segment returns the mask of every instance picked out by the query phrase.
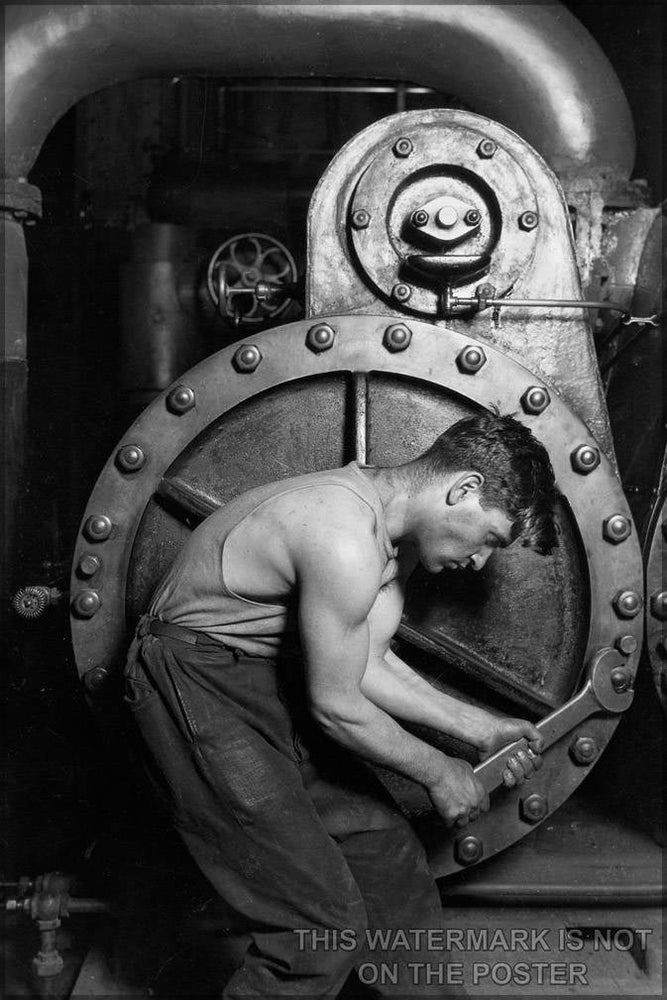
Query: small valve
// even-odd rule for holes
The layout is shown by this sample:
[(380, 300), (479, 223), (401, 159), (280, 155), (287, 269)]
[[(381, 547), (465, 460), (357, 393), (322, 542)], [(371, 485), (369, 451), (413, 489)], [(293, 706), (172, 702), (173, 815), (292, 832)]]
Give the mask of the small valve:
[(12, 607), (16, 614), (21, 618), (27, 621), (35, 620), (41, 617), (48, 606), (57, 604), (64, 595), (59, 589), (41, 585), (29, 585), (19, 589), (12, 598)]

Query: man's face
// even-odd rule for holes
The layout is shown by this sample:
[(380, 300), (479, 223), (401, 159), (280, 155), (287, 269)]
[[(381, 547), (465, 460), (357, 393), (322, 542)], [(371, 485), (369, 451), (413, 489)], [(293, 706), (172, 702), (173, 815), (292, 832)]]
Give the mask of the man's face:
[(512, 523), (504, 512), (498, 508), (483, 508), (480, 504), (477, 492), (473, 491), (464, 494), (453, 503), (445, 505), (441, 493), (428, 499), (423, 508), (415, 540), (420, 561), (427, 571), (437, 573), (445, 569), (458, 569), (471, 568), (477, 571), (481, 569), (496, 549), (507, 547), (511, 542)]

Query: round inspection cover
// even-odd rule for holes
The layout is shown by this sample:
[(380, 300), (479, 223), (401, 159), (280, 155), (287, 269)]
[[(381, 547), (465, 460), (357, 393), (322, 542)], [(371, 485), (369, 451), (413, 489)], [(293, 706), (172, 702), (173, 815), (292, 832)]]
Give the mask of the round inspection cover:
[[(443, 601), (440, 578), (415, 580), (406, 608), (406, 636), (411, 643), (449, 661), (440, 671), (449, 689), (516, 715), (543, 715), (572, 695), (582, 665), (598, 650), (629, 634), (641, 645), (642, 618), (629, 603), (619, 605), (619, 594), (642, 593), (641, 562), (633, 529), (621, 541), (608, 539), (610, 518), (631, 518), (619, 483), (587, 429), (552, 389), (516, 362), (484, 344), (482, 365), (467, 363), (481, 347), (459, 333), (411, 320), (407, 337), (387, 338), (388, 316), (343, 316), (306, 320), (268, 331), (217, 353), (190, 371), (145, 410), (111, 455), (91, 496), (77, 541), (71, 586), (73, 641), (78, 671), (102, 708), (106, 678), (119, 674), (134, 621), (189, 532), (188, 519), (157, 495), (161, 482), (187, 491), (202, 513), (255, 485), (341, 464), (364, 452), (369, 465), (396, 465), (420, 452), (455, 419), (491, 406), (518, 416), (548, 448), (563, 500), (558, 514), (562, 543), (554, 557), (540, 557), (515, 546), (476, 580), (478, 635), (466, 635), (469, 594)], [(520, 821), (518, 791), (508, 789), (495, 799), (492, 813), (473, 824), (485, 841), (485, 858), (522, 836), (530, 827)], [(549, 813), (565, 800), (586, 774), (555, 746), (531, 791), (550, 775)], [(437, 874), (455, 869), (450, 835), (438, 829), (431, 856)], [(472, 648), (472, 672), (447, 656), (446, 633), (457, 629), (460, 642)], [(618, 718), (594, 719), (598, 743), (605, 746)], [(144, 460), (137, 469), (120, 459), (138, 448)], [(627, 664), (634, 671), (637, 657), (631, 653)]]
[[(408, 128), (404, 138), (410, 142), (411, 151), (407, 157), (397, 157), (391, 142), (375, 156), (359, 181), (349, 207), (350, 234), (358, 265), (376, 290), (390, 300), (397, 283), (406, 283), (410, 290), (410, 298), (402, 303), (402, 309), (429, 316), (438, 314), (438, 292), (429, 280), (415, 272), (407, 263), (408, 258), (418, 252), (419, 235), (407, 221), (432, 200), (442, 196), (463, 201), (481, 217), (470, 237), (455, 248), (455, 252), (482, 256), (492, 254), (491, 268), (484, 276), (453, 281), (463, 297), (470, 295), (480, 280), (491, 283), (499, 296), (505, 294), (527, 268), (535, 251), (538, 228), (522, 229), (519, 220), (527, 212), (539, 220), (536, 198), (529, 181), (518, 161), (501, 145), (497, 145), (492, 158), (479, 157), (479, 147), (485, 140), (483, 131), (459, 126), (448, 129), (421, 126), (412, 133)], [(365, 213), (363, 228), (355, 227), (356, 213)]]

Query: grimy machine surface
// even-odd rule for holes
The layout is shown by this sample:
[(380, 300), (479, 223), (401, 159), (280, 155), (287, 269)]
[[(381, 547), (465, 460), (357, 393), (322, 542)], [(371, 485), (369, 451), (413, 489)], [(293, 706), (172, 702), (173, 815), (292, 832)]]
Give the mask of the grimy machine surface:
[[(624, 495), (590, 318), (592, 308), (611, 329), (611, 316), (634, 320), (638, 302), (623, 272), (630, 186), (622, 178), (627, 152), (616, 147), (614, 170), (601, 163), (599, 135), (580, 158), (571, 128), (560, 147), (518, 114), (512, 128), (469, 110), (437, 109), (399, 113), (377, 121), (348, 141), (326, 169), (310, 201), (301, 317), (279, 325), (296, 293), (296, 267), (283, 246), (285, 267), (267, 275), (255, 268), (234, 285), (229, 255), (214, 255), (198, 293), (219, 316), (238, 321), (233, 341), (186, 371), (167, 357), (161, 390), (119, 440), (90, 495), (75, 543), (69, 592), (72, 642), (78, 672), (99, 726), (122, 732), (120, 673), (131, 631), (157, 582), (194, 526), (210, 512), (256, 485), (342, 464), (397, 465), (419, 452), (456, 419), (489, 409), (515, 414), (547, 447), (557, 478), (559, 548), (546, 559), (519, 547), (500, 552), (475, 576), (414, 574), (397, 640), (403, 656), (440, 688), (494, 711), (533, 718), (545, 735), (544, 767), (522, 788), (502, 788), (500, 774), (507, 751), (476, 767), (491, 796), (491, 811), (455, 834), (441, 826), (419, 788), (389, 775), (382, 775), (424, 837), (450, 922), (459, 927), (567, 927), (572, 947), (616, 934), (615, 948), (588, 952), (589, 967), (611, 993), (622, 982), (629, 995), (655, 985), (660, 851), (650, 836), (625, 828), (597, 804), (593, 772), (612, 756), (614, 731), (632, 709), (646, 623), (656, 699), (664, 695), (662, 555), (665, 535), (661, 503), (644, 525)], [(591, 293), (595, 210), (626, 184), (626, 204), (609, 257), (615, 298)], [(84, 969), (72, 995), (84, 995), (96, 978), (122, 990), (98, 958)], [(480, 993), (518, 992), (517, 978), (504, 982), (489, 975), (477, 982)], [(658, 213), (637, 207), (636, 245), (646, 239)], [(546, 981), (554, 991), (589, 993), (582, 979)], [(632, 781), (626, 753), (617, 761), (619, 780)], [(572, 225), (572, 204), (580, 206), (576, 237)], [(260, 259), (262, 234), (250, 234)], [(433, 732), (423, 736), (452, 750)]]

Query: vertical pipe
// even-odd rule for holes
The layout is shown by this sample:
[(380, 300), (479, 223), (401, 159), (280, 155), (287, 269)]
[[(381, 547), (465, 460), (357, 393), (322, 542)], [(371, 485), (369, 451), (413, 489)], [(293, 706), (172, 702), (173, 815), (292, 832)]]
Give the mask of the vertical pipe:
[(3, 534), (1, 560), (1, 588), (2, 619), (6, 615), (8, 592), (13, 583), (10, 577), (10, 566), (16, 565), (17, 547), (17, 509), (22, 490), (25, 465), (25, 449), (27, 410), (27, 297), (28, 265), (23, 226), (8, 212), (4, 212), (1, 217), (3, 257), (3, 286), (5, 291), (2, 366), (4, 455), (3, 484)]

